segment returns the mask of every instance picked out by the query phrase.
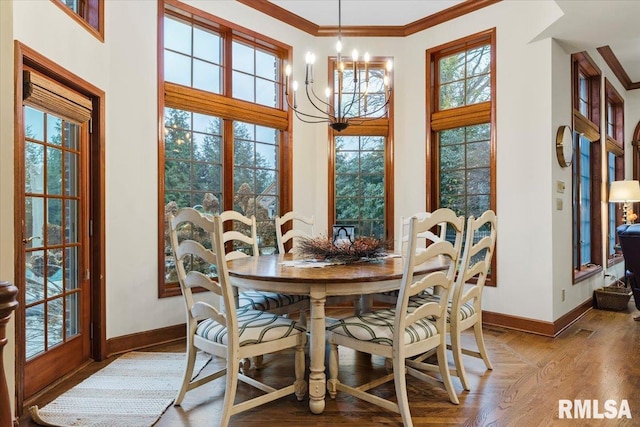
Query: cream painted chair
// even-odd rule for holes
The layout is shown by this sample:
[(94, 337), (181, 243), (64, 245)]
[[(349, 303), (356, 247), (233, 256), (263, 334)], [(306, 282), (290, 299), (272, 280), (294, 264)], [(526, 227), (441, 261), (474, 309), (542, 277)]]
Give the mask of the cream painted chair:
[[(180, 285), (185, 303), (187, 326), (187, 357), (183, 381), (173, 405), (181, 405), (186, 392), (225, 375), (226, 385), (220, 426), (227, 426), (232, 415), (236, 414), (294, 393), (298, 400), (302, 400), (306, 392), (304, 348), (306, 341), (306, 329), (293, 320), (262, 311), (236, 308), (225, 259), (222, 222), (219, 216), (205, 217), (192, 208), (184, 208), (169, 217), (170, 234)], [(278, 352), (290, 348), (295, 348), (294, 366), (295, 382), (279, 390), (238, 372), (241, 360), (266, 354)], [(226, 359), (226, 367), (202, 378), (192, 379), (196, 355), (199, 350)], [(180, 242), (178, 233), (186, 228), (199, 227), (210, 235), (212, 249), (207, 249), (197, 241), (183, 238)], [(235, 398), (238, 379), (266, 393), (236, 404)], [(195, 301), (192, 291), (196, 286), (222, 298), (222, 310), (202, 301)], [(199, 292), (198, 297), (206, 295)], [(201, 268), (193, 271), (194, 266)]]
[[(456, 369), (451, 373), (459, 378), (465, 390), (470, 390), (463, 361), (462, 354), (482, 359), (489, 370), (493, 370), (484, 341), (482, 326), (482, 293), (490, 269), (497, 236), (497, 218), (495, 212), (487, 209), (478, 219), (471, 215), (467, 221), (464, 251), (462, 255), (452, 298), (449, 303), (447, 322), (451, 343), (449, 347), (452, 351)], [(477, 350), (462, 347), (461, 332), (473, 327)], [(426, 301), (434, 299), (432, 297), (417, 296), (410, 299), (409, 304), (421, 305)], [(429, 355), (424, 355), (417, 360), (424, 359)]]
[[(219, 215), (223, 225), (228, 224), (223, 235), (223, 241), (227, 250), (226, 261), (243, 257), (254, 256), (259, 256), (256, 221), (254, 216), (248, 217), (236, 211), (229, 210), (223, 212)], [(281, 315), (290, 314), (298, 312), (302, 314), (309, 308), (309, 300), (306, 296), (298, 295), (292, 295), (248, 290), (238, 293), (236, 287), (237, 305), (241, 308), (250, 308), (256, 310), (261, 310)], [(305, 318), (303, 314), (301, 323), (305, 324)]]
[[(438, 224), (437, 229), (439, 234), (435, 234), (430, 230), (420, 233), (417, 237), (417, 248), (425, 247), (429, 244), (445, 240), (447, 229), (447, 224)], [(399, 230), (401, 231), (399, 240), (397, 240), (396, 252), (400, 254), (404, 258), (406, 255), (408, 240), (408, 236), (409, 218), (402, 216), (400, 219)], [(395, 304), (399, 293), (398, 291), (391, 291), (372, 295), (375, 302), (381, 302), (391, 304)], [(420, 212), (412, 215), (419, 219), (427, 218), (432, 214), (429, 212)], [(459, 242), (453, 244), (457, 245)]]
[[(275, 219), (277, 244), (279, 253), (286, 253), (285, 244), (291, 240), (292, 242), (292, 247), (289, 252), (293, 251), (295, 243), (295, 239), (301, 237), (315, 237), (315, 222), (313, 216), (307, 217), (300, 214), (294, 211), (290, 211), (282, 216), (276, 216)], [(290, 223), (290, 228), (286, 229), (288, 223)], [(301, 227), (305, 227), (304, 231)]]
[[(451, 209), (440, 209), (421, 219), (415, 217), (409, 218), (409, 227), (407, 253), (401, 286), (395, 308), (375, 311), (343, 319), (327, 327), (330, 349), (328, 390), (331, 397), (335, 397), (339, 390), (401, 415), (404, 426), (413, 426), (407, 397), (406, 374), (428, 382), (440, 384), (439, 380), (425, 372), (439, 372), (442, 381), (452, 403), (458, 404), (459, 400), (452, 384), (447, 358), (446, 341), (446, 314), (448, 297), (453, 288), (465, 219), (457, 216)], [(344, 384), (338, 380), (339, 366), (338, 346), (350, 347), (358, 351), (378, 355), (392, 360), (393, 374), (356, 387)], [(461, 237), (455, 239), (457, 246), (445, 240), (433, 244), (426, 248), (417, 248), (418, 235), (442, 223), (450, 224)], [(414, 267), (433, 259), (442, 259), (450, 262), (448, 269), (414, 277)], [(409, 298), (432, 288), (440, 288), (443, 301), (427, 301), (421, 306), (408, 306)], [(367, 391), (393, 379), (395, 384), (396, 401), (388, 400)], [(414, 363), (410, 367), (404, 363), (407, 359), (424, 353), (436, 349), (438, 364)]]

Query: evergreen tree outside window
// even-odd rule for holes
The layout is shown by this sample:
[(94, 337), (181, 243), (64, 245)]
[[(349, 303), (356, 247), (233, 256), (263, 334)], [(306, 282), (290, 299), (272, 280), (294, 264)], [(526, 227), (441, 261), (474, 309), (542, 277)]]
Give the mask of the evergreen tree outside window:
[[(159, 29), (159, 40), (163, 48), (160, 63), (161, 85), (162, 119), (165, 125), (160, 141), (159, 167), (161, 187), (159, 217), (163, 219), (159, 233), (160, 252), (159, 257), (159, 296), (170, 296), (179, 294), (170, 248), (166, 219), (170, 213), (187, 206), (212, 214), (234, 209), (247, 216), (256, 215), (261, 253), (275, 251), (275, 215), (291, 209), (291, 147), (289, 136), (291, 114), (283, 109), (281, 96), (283, 92), (282, 63), (291, 56), (291, 47), (230, 23), (195, 8), (181, 9), (185, 6), (177, 1), (166, 0), (163, 20)], [(198, 230), (188, 230), (184, 234), (209, 246), (208, 237)], [(206, 273), (208, 266), (194, 266)]]
[[(427, 50), (427, 184), (427, 212), (442, 208), (450, 208), (460, 215), (467, 217), (473, 215), (477, 217), (489, 209), (496, 210), (495, 189), (495, 51), (495, 30), (489, 30)], [(495, 255), (487, 285), (496, 285)]]

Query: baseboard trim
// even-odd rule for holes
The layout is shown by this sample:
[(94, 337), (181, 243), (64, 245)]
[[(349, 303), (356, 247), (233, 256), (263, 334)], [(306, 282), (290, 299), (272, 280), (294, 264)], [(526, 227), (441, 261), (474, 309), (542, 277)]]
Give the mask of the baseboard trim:
[(186, 338), (186, 328), (185, 324), (180, 324), (162, 328), (111, 338), (106, 341), (107, 357), (160, 344), (168, 343), (180, 340)]
[(553, 322), (548, 322), (487, 311), (483, 311), (483, 325), (494, 326), (526, 332), (549, 337), (556, 337), (572, 324), (587, 313), (592, 307), (594, 301), (590, 298)]

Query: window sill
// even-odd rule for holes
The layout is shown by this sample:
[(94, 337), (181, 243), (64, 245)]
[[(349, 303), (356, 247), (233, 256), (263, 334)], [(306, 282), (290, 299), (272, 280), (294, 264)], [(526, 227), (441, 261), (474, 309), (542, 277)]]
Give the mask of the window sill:
[(609, 268), (613, 266), (621, 263), (624, 262), (624, 256), (623, 258), (622, 254), (614, 254), (612, 257), (608, 258), (607, 263), (607, 267)]
[(602, 266), (598, 265), (589, 265), (591, 266), (584, 267), (579, 270), (574, 270), (573, 284), (576, 284), (596, 275), (602, 272), (603, 270)]

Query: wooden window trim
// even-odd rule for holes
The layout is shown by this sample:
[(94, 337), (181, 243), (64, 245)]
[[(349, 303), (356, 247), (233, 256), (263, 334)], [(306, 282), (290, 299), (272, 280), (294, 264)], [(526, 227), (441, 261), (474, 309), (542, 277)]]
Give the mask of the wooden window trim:
[[(572, 261), (573, 277), (573, 283), (576, 284), (580, 282), (602, 270), (603, 259), (602, 212), (601, 206), (602, 198), (600, 187), (602, 176), (601, 132), (600, 126), (601, 112), (601, 71), (587, 52), (579, 52), (571, 56), (571, 73), (572, 107), (573, 127), (574, 131), (585, 136), (595, 146), (591, 151), (591, 227), (590, 231), (591, 239), (591, 262), (579, 269), (574, 268), (576, 260)], [(588, 80), (588, 98), (589, 102), (587, 116), (580, 113), (579, 108), (579, 90), (578, 77), (581, 72)], [(576, 237), (572, 236), (572, 247)], [(572, 229), (575, 229), (575, 224), (572, 224)]]
[(51, 0), (53, 3), (100, 41), (104, 43), (104, 0), (85, 0), (86, 9), (83, 14), (84, 16), (79, 15), (59, 0)]
[[(605, 133), (608, 141), (623, 149), (624, 145), (624, 101), (622, 97), (615, 88), (609, 79), (605, 78), (605, 103), (607, 104), (611, 102), (614, 116), (612, 121), (614, 125), (614, 135), (612, 138), (608, 133), (608, 128)], [(605, 107), (605, 122), (608, 124), (610, 120), (609, 113), (609, 109)]]
[[(232, 98), (231, 77), (232, 41), (239, 41), (273, 53), (280, 58), (280, 65), (292, 59), (292, 48), (283, 43), (269, 38), (198, 9), (175, 0), (159, 0), (158, 5), (158, 141), (158, 220), (158, 294), (160, 298), (180, 295), (179, 283), (164, 283), (164, 199), (165, 195), (164, 174), (164, 107), (182, 109), (188, 111), (216, 116), (223, 118), (222, 129), (223, 141), (234, 141), (233, 121), (241, 121), (263, 126), (272, 127), (280, 131), (279, 166), (280, 184), (279, 193), (281, 214), (293, 208), (292, 193), (293, 189), (292, 176), (292, 113), (282, 104), (282, 110)], [(223, 81), (222, 94), (216, 94), (169, 82), (164, 82), (164, 46), (163, 39), (165, 14), (218, 32), (223, 39)], [(223, 168), (223, 183), (233, 183), (233, 149), (223, 149), (223, 165), (231, 165)], [(223, 205), (220, 209), (233, 209), (233, 185), (223, 185)], [(278, 91), (281, 105), (284, 99), (284, 84), (280, 82)]]
[[(394, 140), (393, 136), (394, 126), (394, 93), (392, 90), (387, 108), (387, 117), (383, 117), (366, 121), (360, 124), (351, 126), (340, 132), (335, 131), (328, 126), (328, 205), (327, 226), (329, 231), (335, 222), (335, 137), (340, 136), (380, 136), (385, 138), (385, 205), (385, 221), (386, 227), (385, 234), (386, 240), (393, 241), (394, 237), (394, 170), (393, 154), (394, 148)], [(336, 64), (336, 58), (329, 58), (328, 65), (328, 83), (331, 88), (335, 85), (334, 75)], [(384, 67), (389, 58), (375, 57), (370, 60), (369, 66)], [(389, 77), (393, 79), (393, 72)], [(389, 83), (393, 86), (393, 80)]]
[[(496, 27), (426, 50), (426, 171), (426, 211), (432, 211), (438, 208), (439, 169), (432, 166), (439, 164), (438, 142), (437, 133), (443, 130), (466, 126), (488, 123), (491, 129), (490, 144), (490, 193), (490, 207), (497, 212), (496, 189), (496, 172), (497, 168), (496, 137), (497, 133), (496, 120), (496, 48), (497, 44)], [(437, 64), (439, 59), (457, 52), (473, 48), (486, 44), (491, 44), (491, 101), (442, 110), (438, 109), (439, 91), (437, 86), (438, 72)], [(497, 256), (492, 258), (491, 273), (485, 284), (489, 286), (497, 286)]]

